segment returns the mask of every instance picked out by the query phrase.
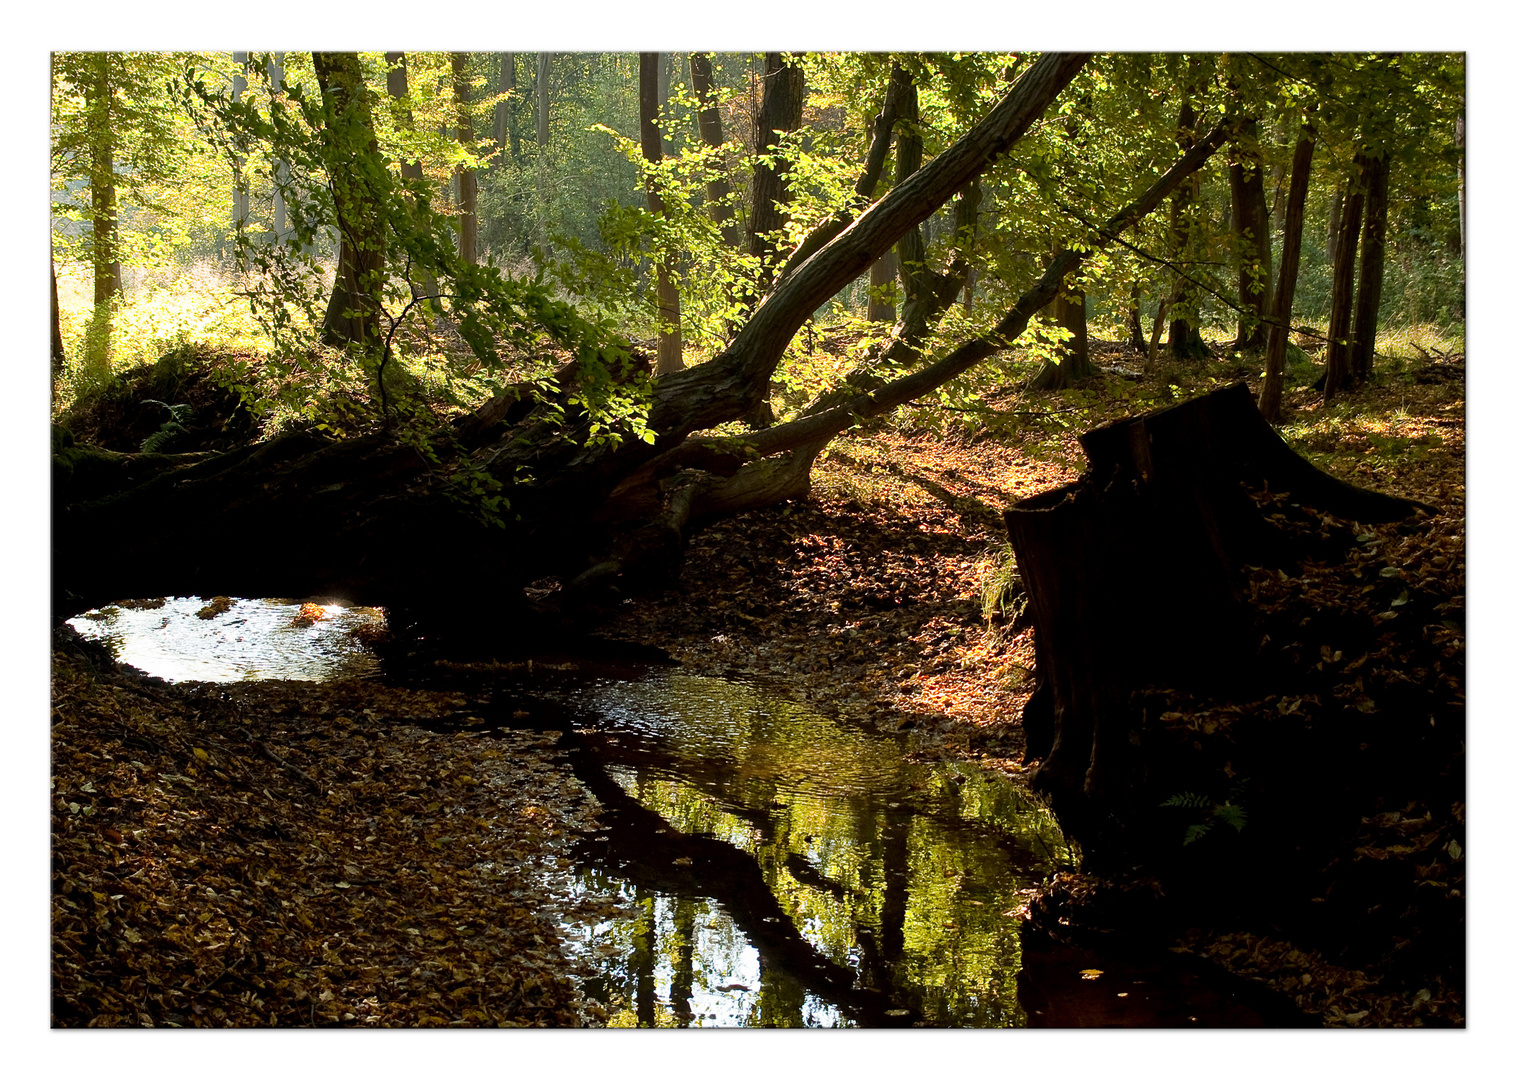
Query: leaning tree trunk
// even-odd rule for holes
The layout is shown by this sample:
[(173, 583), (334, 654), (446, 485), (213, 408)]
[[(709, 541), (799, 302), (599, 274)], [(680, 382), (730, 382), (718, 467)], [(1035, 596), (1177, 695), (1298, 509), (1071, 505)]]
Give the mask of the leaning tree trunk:
[[(959, 193), (1031, 128), (1087, 58), (1053, 53), (1032, 66), (971, 131), (849, 222), (781, 280), (721, 352), (708, 362), (652, 380), (647, 424), (655, 439), (590, 440), (591, 426), (575, 404), (571, 370), (554, 394), (530, 387), (512, 387), (457, 424), (451, 439), (434, 437), (421, 449), (386, 432), (338, 441), (302, 432), (212, 457), (66, 454), (55, 457), (55, 612), (65, 616), (104, 602), (135, 596), (339, 594), (354, 602), (384, 604), (393, 611), (444, 615), (455, 628), (475, 617), (494, 641), (535, 632), (523, 619), (526, 585), (552, 575), (562, 583), (559, 610), (566, 614), (616, 600), (617, 590), (661, 579), (677, 566), (685, 536), (705, 520), (805, 493), (811, 461), (833, 435), (932, 391), (1002, 349), (1056, 293), (1062, 280), (1156, 206), (1208, 160), (1226, 135), (1220, 125), (1119, 213), (1060, 255), (993, 328), (925, 366), (812, 415), (736, 439), (696, 434), (741, 416), (760, 399), (790, 340), (817, 307), (852, 282), (911, 228)], [(492, 486), (506, 504), (492, 525), (480, 519), (477, 498)], [(101, 560), (94, 549), (103, 534), (120, 540), (113, 559)]]
[(1092, 430), (1081, 438), (1090, 466), (1075, 482), (1018, 502), (1004, 514), (1019, 571), (1028, 595), (1034, 625), (1038, 686), (1024, 714), (1028, 757), (1041, 759), (1033, 784), (1048, 795), (1066, 830), (1082, 844), (1088, 869), (1136, 865), (1149, 856), (1154, 807), (1167, 793), (1145, 791), (1140, 697), (1153, 687), (1170, 696), (1260, 692), (1252, 659), (1260, 646), (1240, 572), (1246, 566), (1278, 566), (1295, 558), (1255, 498), (1288, 491), (1291, 501), (1360, 522), (1393, 521), (1410, 515), (1419, 505), (1349, 485), (1319, 471), (1288, 448), (1256, 411), (1243, 383), (1178, 405)]

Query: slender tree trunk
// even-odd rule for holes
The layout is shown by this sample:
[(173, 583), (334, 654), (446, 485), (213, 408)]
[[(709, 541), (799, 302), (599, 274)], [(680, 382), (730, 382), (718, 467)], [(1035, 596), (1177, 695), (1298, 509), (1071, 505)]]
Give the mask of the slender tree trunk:
[(118, 243), (118, 210), (114, 172), (115, 118), (112, 103), (113, 91), (110, 71), (113, 54), (101, 52), (94, 56), (94, 79), (90, 88), (88, 119), (90, 130), (91, 172), (90, 176), (94, 297), (95, 305), (105, 305), (122, 292), (122, 277)]
[[(282, 244), (287, 242), (290, 231), (288, 225), (284, 185), (288, 183), (289, 167), (285, 160), (281, 159), (274, 163), (273, 225), (275, 243)], [(276, 94), (284, 88), (283, 52), (276, 52), (269, 67), (270, 89)]]
[(1352, 347), (1352, 320), (1354, 293), (1355, 263), (1364, 206), (1364, 178), (1365, 164), (1362, 153), (1355, 158), (1355, 176), (1349, 182), (1344, 204), (1343, 217), (1334, 264), (1324, 391), (1325, 401), (1331, 401), (1339, 391), (1351, 388), (1354, 381), (1349, 359)]
[(323, 105), (327, 165), (340, 232), (338, 271), (332, 295), (323, 322), (323, 342), (338, 348), (355, 343), (372, 350), (381, 340), (380, 314), (385, 262), (382, 195), (374, 186), (385, 171), (375, 134), (371, 107), (358, 53), (312, 53)]
[[(402, 103), (401, 111), (396, 119), (396, 124), (409, 131), (415, 124), (409, 104), (405, 104), (409, 94), (406, 58), (405, 52), (385, 52), (386, 64), (386, 92), (398, 103)], [(414, 192), (421, 191), (425, 183), (423, 169), (419, 160), (412, 158), (402, 158), (399, 171), (401, 176)], [(435, 279), (429, 272), (423, 274), (420, 281), (407, 281), (413, 299), (422, 296), (435, 296), (439, 293)]]
[(1382, 156), (1366, 158), (1364, 222), (1349, 367), (1355, 384), (1367, 381), (1372, 369), (1383, 281), (1388, 203), (1389, 149)]
[(55, 386), (62, 377), (66, 359), (61, 330), (61, 323), (55, 263), (53, 259), (50, 243), (50, 301), (51, 329), (50, 358), (52, 382)]
[(1334, 194), (1330, 207), (1326, 251), (1328, 263), (1336, 267), (1338, 254), (1341, 243), (1342, 221), (1345, 202), (1344, 192), (1340, 191)]
[[(251, 216), (250, 195), (247, 178), (244, 172), (244, 161), (239, 157), (233, 164), (233, 218), (235, 227), (240, 235), (247, 227)], [(240, 101), (248, 86), (247, 77), (249, 54), (244, 51), (232, 53), (233, 62), (237, 67), (232, 80), (232, 98), (235, 103)], [(248, 268), (244, 247), (239, 241), (238, 248), (238, 261), (240, 269), (245, 272)]]
[(510, 160), (519, 164), (521, 157), (519, 136), (516, 119), (516, 54), (512, 52), (500, 53), (500, 69), (498, 93), (504, 97), (495, 107), (493, 122), (493, 132), (496, 143), (503, 148), (509, 148)]
[[(720, 113), (714, 99), (714, 86), (711, 53), (693, 52), (689, 55), (692, 85), (699, 106), (696, 114), (698, 135), (708, 148), (720, 152), (724, 142)], [(742, 235), (730, 204), (731, 186), (723, 163), (718, 159), (708, 177), (705, 187), (707, 212), (721, 230), (724, 242), (731, 250), (738, 250), (742, 242)]]
[(897, 271), (896, 249), (892, 249), (870, 266), (867, 317), (870, 322), (894, 324), (896, 317), (896, 309), (893, 299), (893, 292)]
[[(655, 373), (661, 375), (684, 368), (682, 343), (680, 302), (675, 277), (674, 254), (660, 253), (656, 269), (656, 293), (658, 332), (657, 358)], [(661, 60), (658, 52), (639, 53), (639, 101), (641, 146), (645, 160), (655, 167), (663, 160), (662, 137), (657, 121), (661, 101), (659, 94)], [(650, 212), (663, 216), (665, 207), (656, 176), (650, 175), (647, 186), (647, 197)]]
[(766, 53), (763, 101), (758, 116), (755, 146), (759, 158), (754, 164), (752, 186), (752, 208), (747, 237), (749, 253), (763, 260), (766, 267), (760, 282), (765, 286), (773, 277), (778, 234), (787, 222), (786, 208), (791, 196), (784, 174), (790, 169), (790, 162), (778, 154), (781, 136), (800, 125), (805, 92), (803, 73), (799, 67), (784, 62), (782, 52)]
[[(1197, 314), (1188, 282), (1182, 277), (1178, 277), (1172, 295), (1169, 340), (1170, 356), (1176, 360), (1197, 360), (1207, 355), (1196, 320)], [(1173, 251), (1182, 268), (1190, 262), (1194, 237), (1194, 209), (1200, 190), (1199, 177), (1193, 176), (1177, 190), (1171, 201), (1171, 234)], [(1192, 145), (1194, 137), (1195, 114), (1193, 106), (1187, 96), (1179, 112), (1176, 141), (1183, 152)]]
[[(477, 176), (473, 167), (459, 166), (455, 171), (458, 197), (459, 219), (459, 257), (465, 264), (473, 265), (477, 263), (478, 224), (477, 209)], [(466, 72), (468, 53), (452, 52), (450, 58), (453, 81), (453, 95), (457, 116), (456, 139), (471, 155), (474, 151), (473, 121), (469, 106), (469, 91)]]
[(1126, 318), (1126, 327), (1130, 344), (1133, 349), (1141, 353), (1147, 348), (1141, 316), (1142, 289), (1139, 282), (1135, 280), (1131, 283)]
[(1465, 250), (1466, 217), (1464, 165), (1465, 147), (1465, 118), (1462, 111), (1455, 119), (1455, 144), (1457, 151), (1457, 159), (1456, 163), (1458, 190), (1459, 228), (1459, 248), (1462, 256)]
[[(921, 168), (924, 153), (920, 127), (918, 89), (908, 73), (901, 72), (902, 80), (896, 106), (898, 129), (896, 140), (895, 184), (902, 184)], [(926, 244), (920, 223), (906, 231), (898, 241), (896, 248), (904, 304), (910, 304), (920, 299), (926, 287)]]
[(1240, 123), (1238, 135), (1233, 144), (1233, 159), (1229, 171), (1232, 206), (1232, 224), (1237, 246), (1240, 318), (1235, 348), (1258, 349), (1264, 345), (1266, 336), (1264, 318), (1269, 309), (1272, 273), (1268, 213), (1265, 197), (1263, 172), (1258, 143), (1258, 122), (1249, 116)]
[(540, 52), (537, 56), (537, 70), (534, 97), (536, 113), (536, 134), (539, 157), (545, 157), (549, 146), (550, 114), (549, 76), (552, 52)]
[(1282, 236), (1281, 266), (1272, 299), (1270, 326), (1266, 352), (1265, 375), (1259, 402), (1260, 412), (1269, 423), (1278, 424), (1280, 420), (1286, 356), (1294, 294), (1298, 275), (1311, 163), (1315, 147), (1315, 130), (1308, 124), (1301, 129), (1294, 152)]

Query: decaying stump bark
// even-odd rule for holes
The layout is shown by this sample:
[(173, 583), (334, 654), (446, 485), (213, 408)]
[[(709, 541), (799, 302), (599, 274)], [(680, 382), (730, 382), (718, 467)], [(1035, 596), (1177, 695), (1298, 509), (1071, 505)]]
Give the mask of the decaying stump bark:
[(1063, 825), (1083, 846), (1088, 862), (1109, 864), (1141, 858), (1142, 838), (1130, 834), (1141, 817), (1131, 802), (1147, 767), (1138, 748), (1136, 693), (1157, 687), (1193, 694), (1257, 694), (1259, 639), (1242, 589), (1242, 567), (1290, 564), (1295, 557), (1250, 493), (1289, 492), (1291, 501), (1358, 522), (1385, 522), (1409, 517), (1420, 504), (1354, 487), (1321, 472), (1294, 453), (1262, 419), (1243, 383), (1180, 404), (1093, 430), (1081, 437), (1090, 467), (1078, 481), (1016, 503), (1004, 514), (1036, 629), (1037, 690), (1024, 715), (1029, 758), (1040, 758), (1034, 785), (1050, 796)]

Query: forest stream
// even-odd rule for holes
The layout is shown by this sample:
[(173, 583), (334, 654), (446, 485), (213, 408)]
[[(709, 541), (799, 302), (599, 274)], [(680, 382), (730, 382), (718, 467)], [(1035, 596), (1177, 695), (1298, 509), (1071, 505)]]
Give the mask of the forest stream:
[[(1023, 920), (1028, 896), (1074, 858), (1054, 818), (1014, 780), (965, 763), (914, 756), (911, 740), (822, 716), (786, 698), (783, 686), (687, 674), (674, 665), (545, 657), (530, 665), (441, 665), (425, 679), (468, 691), (475, 722), (564, 732), (559, 747), (602, 808), (599, 829), (577, 838), (564, 868), (539, 868), (550, 893), (608, 902), (565, 910), (619, 910), (625, 918), (559, 920), (566, 953), (585, 971), (582, 993), (601, 1006), (609, 1026), (674, 1027), (1243, 1027), (1300, 1025), (1302, 1016), (1263, 989), (1187, 958), (1119, 943), (1098, 953), (1033, 932)], [(207, 616), (204, 602), (192, 598), (91, 613), (71, 622), (81, 634), (104, 642), (121, 661), (166, 680), (390, 678), (357, 639), (383, 618), (376, 611), (325, 608), (327, 617), (305, 622), (299, 602), (239, 600)]]

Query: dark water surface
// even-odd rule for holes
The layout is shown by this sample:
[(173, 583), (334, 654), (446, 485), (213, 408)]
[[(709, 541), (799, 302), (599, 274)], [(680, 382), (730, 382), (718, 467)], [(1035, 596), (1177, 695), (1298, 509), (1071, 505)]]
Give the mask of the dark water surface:
[[(816, 714), (783, 696), (783, 687), (692, 675), (671, 667), (569, 661), (441, 677), (478, 698), (474, 710), (501, 725), (528, 723), (565, 731), (564, 746), (578, 776), (604, 806), (602, 829), (577, 841), (572, 871), (543, 870), (545, 882), (560, 895), (619, 901), (632, 917), (560, 924), (570, 952), (593, 972), (583, 989), (605, 1007), (613, 1027), (772, 1027), (1273, 1026), (1297, 1021), (1252, 987), (1169, 956), (1092, 953), (1031, 933), (1021, 917), (1029, 892), (1074, 859), (1055, 821), (1016, 781), (971, 765), (913, 761), (908, 741)], [(379, 666), (352, 636), (375, 612), (338, 610), (314, 625), (297, 625), (298, 604), (244, 600), (210, 620), (196, 617), (204, 603), (191, 597), (151, 610), (111, 609), (73, 621), (81, 633), (104, 638), (122, 661), (167, 679), (330, 678), (374, 675)]]

